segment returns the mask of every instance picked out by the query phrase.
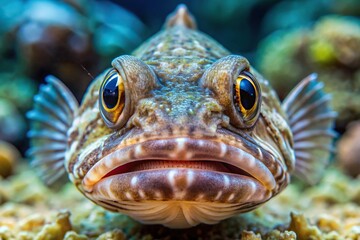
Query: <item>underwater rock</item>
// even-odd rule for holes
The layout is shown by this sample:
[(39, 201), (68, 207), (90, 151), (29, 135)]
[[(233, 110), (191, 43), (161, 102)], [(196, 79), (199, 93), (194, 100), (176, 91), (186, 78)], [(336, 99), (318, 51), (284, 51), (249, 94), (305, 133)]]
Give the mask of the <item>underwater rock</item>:
[(66, 240), (86, 240), (89, 238), (85, 235), (79, 234), (74, 231), (70, 231), (66, 232), (66, 233), (63, 239)]
[(125, 240), (126, 238), (125, 234), (119, 229), (115, 229), (111, 231), (100, 235), (97, 239), (100, 240), (114, 239), (119, 240)]
[(292, 231), (288, 231), (286, 230), (282, 232), (281, 232), (278, 230), (274, 230), (265, 236), (265, 239), (270, 240), (293, 240), (297, 239), (297, 237), (296, 233)]
[(8, 199), (8, 195), (5, 190), (0, 189), (0, 205), (1, 205), (8, 201), (9, 197)]
[[(348, 15), (359, 16), (360, 14), (360, 6), (358, 1), (356, 0), (347, 0), (345, 1), (339, 0), (335, 1), (332, 1), (331, 4), (327, 4), (328, 9), (329, 7), (330, 12), (337, 14)], [(326, 1), (324, 1), (324, 3), (329, 3)]]
[(32, 105), (32, 100), (37, 90), (37, 87), (34, 81), (22, 75), (18, 76), (12, 72), (2, 72), (0, 75), (0, 99), (4, 99), (10, 102), (22, 113), (29, 110)]
[(346, 131), (339, 141), (338, 144), (338, 153), (339, 163), (343, 170), (352, 177), (356, 177), (360, 175), (360, 121), (356, 121), (349, 124)]
[(13, 173), (16, 166), (17, 161), (20, 159), (20, 154), (18, 150), (11, 144), (3, 141), (0, 141), (0, 177), (4, 178), (8, 177)]
[(339, 170), (329, 169), (324, 177), (320, 183), (306, 190), (305, 194), (312, 199), (312, 204), (327, 204), (329, 205), (344, 204), (352, 201), (353, 193), (355, 192), (357, 184), (356, 181), (352, 181), (349, 177), (345, 175), (340, 173)]
[(273, 5), (265, 14), (262, 27), (262, 31), (266, 33), (270, 33), (279, 29), (289, 28), (292, 27), (307, 26), (320, 17), (329, 14), (349, 15), (358, 16), (360, 15), (360, 6), (357, 0), (348, 0), (344, 1), (340, 0), (328, 1), (299, 0), (295, 0), (289, 1), (284, 0), (280, 1), (273, 1)]
[[(13, 177), (3, 180), (0, 185), (0, 192), (8, 191), (7, 201), (0, 206), (0, 239), (69, 239), (73, 240), (96, 239), (248, 239), (290, 240), (301, 239), (357, 239), (360, 233), (360, 206), (352, 196), (356, 192), (360, 193), (360, 188), (357, 180), (344, 175), (337, 169), (332, 168), (325, 172), (325, 177), (318, 185), (305, 189), (292, 183), (283, 193), (275, 198), (272, 202), (252, 212), (233, 217), (216, 225), (202, 225), (183, 231), (169, 229), (163, 226), (151, 225), (143, 225), (134, 221), (125, 215), (109, 212), (93, 204), (87, 200), (70, 184), (56, 192), (51, 192), (44, 187), (27, 165), (23, 165)], [(330, 192), (343, 196), (343, 200), (334, 201), (325, 196)], [(329, 189), (323, 193), (320, 189)], [(31, 188), (28, 186), (31, 181)]]
[(319, 17), (325, 13), (329, 12), (329, 5), (326, 1), (298, 0), (294, 0), (290, 1), (277, 1), (274, 6), (269, 9), (266, 13), (264, 18), (262, 27), (262, 31), (266, 33), (270, 33), (276, 30), (288, 28), (301, 26), (305, 26)]
[[(40, 183), (40, 181), (37, 177), (32, 171), (25, 171), (27, 170), (23, 162), (18, 161), (20, 163), (16, 170), (15, 174), (11, 177), (11, 181), (7, 182), (6, 186), (6, 190), (9, 198), (14, 202), (19, 203), (30, 205), (34, 205), (39, 202), (43, 202), (51, 195), (51, 191)], [(20, 172), (21, 170), (22, 174), (16, 174), (16, 172)], [(29, 188), (29, 182), (33, 183)], [(54, 198), (52, 201), (55, 202)], [(2, 184), (5, 185), (5, 183)]]
[(49, 224), (46, 224), (36, 236), (36, 239), (42, 240), (51, 239), (63, 239), (65, 235), (68, 231), (72, 230), (72, 226), (69, 217), (70, 219), (70, 213), (65, 211), (63, 212), (59, 212), (54, 222)]
[(44, 226), (46, 223), (46, 219), (40, 214), (33, 214), (29, 216), (27, 216), (25, 217), (20, 220), (18, 224), (19, 230), (24, 231), (30, 231), (37, 230), (41, 230), (42, 226)]
[(243, 231), (241, 235), (241, 239), (248, 240), (260, 240), (262, 239), (260, 234), (255, 234), (254, 232), (250, 231)]
[(26, 130), (26, 125), (25, 120), (23, 115), (21, 115), (17, 108), (10, 101), (0, 98), (0, 140), (4, 140), (13, 143), (20, 140), (24, 139)]
[[(0, 19), (2, 23), (0, 27), (0, 39), (2, 43), (0, 47), (0, 71), (22, 72), (34, 79), (40, 81), (47, 75), (51, 74), (58, 77), (74, 90), (78, 97), (82, 96), (93, 75), (95, 76), (108, 65), (114, 57), (132, 51), (138, 44), (142, 42), (145, 31), (145, 26), (138, 18), (121, 7), (109, 1), (81, 1), (32, 0), (28, 1), (16, 0), (10, 2), (0, 0)], [(12, 15), (17, 17), (7, 16)]]
[(333, 216), (326, 214), (322, 214), (317, 221), (316, 225), (323, 231), (326, 232), (337, 231), (338, 233), (341, 229), (341, 227), (340, 220), (336, 218)]
[(325, 83), (325, 90), (332, 94), (332, 105), (334, 110), (338, 112), (338, 117), (336, 121), (336, 127), (342, 131), (349, 122), (360, 118), (360, 21), (356, 18), (336, 16), (328, 16), (322, 18), (311, 28), (303, 28), (284, 31), (274, 33), (264, 40), (258, 53), (258, 66), (264, 75), (271, 80), (272, 84), (279, 94), (280, 98), (284, 98), (293, 86), (304, 77), (313, 72), (318, 73), (319, 79)]
[(25, 112), (29, 110), (33, 103), (33, 97), (37, 89), (36, 83), (29, 78), (23, 75), (7, 71), (5, 72), (0, 72), (0, 140), (4, 140), (14, 144), (22, 153), (27, 147), (27, 139), (25, 138), (27, 129), (27, 124), (24, 117)]
[(291, 218), (291, 221), (289, 226), (289, 230), (291, 230), (297, 233), (297, 237), (300, 239), (321, 239), (321, 232), (316, 226), (310, 225), (303, 214), (298, 214), (292, 213), (290, 214)]
[(76, 92), (83, 93), (87, 84), (91, 79), (82, 66), (90, 72), (96, 71), (96, 65), (98, 62), (98, 57), (92, 45), (91, 33), (85, 18), (68, 4), (58, 1), (50, 1), (42, 0), (40, 1), (29, 1), (25, 7), (21, 17), (22, 20), (14, 31), (17, 52), (23, 64), (26, 73), (31, 77), (37, 79), (41, 79), (48, 74), (53, 74), (63, 79), (66, 83), (74, 88)]

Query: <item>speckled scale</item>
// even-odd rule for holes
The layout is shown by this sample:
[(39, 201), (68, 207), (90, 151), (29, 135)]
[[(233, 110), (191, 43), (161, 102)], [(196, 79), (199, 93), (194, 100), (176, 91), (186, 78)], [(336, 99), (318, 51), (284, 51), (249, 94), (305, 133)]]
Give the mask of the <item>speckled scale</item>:
[(199, 77), (209, 65), (218, 59), (229, 54), (229, 52), (216, 42), (209, 37), (192, 29), (184, 28), (183, 26), (179, 26), (162, 31), (150, 39), (146, 42), (133, 53), (135, 55), (154, 68), (158, 75), (165, 83), (168, 81), (174, 81), (183, 82), (181, 81), (196, 82), (199, 78)]

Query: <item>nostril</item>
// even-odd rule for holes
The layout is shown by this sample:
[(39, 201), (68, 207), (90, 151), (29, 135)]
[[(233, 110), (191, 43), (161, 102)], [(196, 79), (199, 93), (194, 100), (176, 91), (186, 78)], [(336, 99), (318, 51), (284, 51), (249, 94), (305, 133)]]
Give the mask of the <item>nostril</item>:
[(160, 103), (158, 106), (158, 108), (162, 110), (167, 113), (170, 113), (172, 108), (171, 109), (171, 105), (167, 103)]
[(204, 103), (203, 104), (203, 105), (206, 109), (208, 112), (215, 113), (220, 113), (222, 110), (222, 108), (220, 104), (215, 100), (211, 98), (207, 99), (206, 99)]
[(221, 105), (219, 105), (217, 101), (211, 98), (207, 98), (209, 99), (205, 99), (197, 110), (197, 118), (202, 120), (203, 124), (209, 129), (216, 131), (217, 128), (219, 124), (222, 124), (224, 117)]
[(188, 110), (188, 114), (191, 116), (196, 114), (196, 110), (195, 112), (193, 108), (189, 108)]
[(230, 118), (228, 116), (224, 115), (222, 115), (222, 117), (221, 121), (219, 125), (224, 128), (229, 126), (230, 124)]
[(172, 110), (171, 105), (167, 102), (161, 99), (151, 98), (148, 98), (140, 100), (135, 108), (135, 112), (132, 117), (130, 124), (146, 131), (152, 131), (162, 125), (165, 125), (169, 118), (168, 115)]

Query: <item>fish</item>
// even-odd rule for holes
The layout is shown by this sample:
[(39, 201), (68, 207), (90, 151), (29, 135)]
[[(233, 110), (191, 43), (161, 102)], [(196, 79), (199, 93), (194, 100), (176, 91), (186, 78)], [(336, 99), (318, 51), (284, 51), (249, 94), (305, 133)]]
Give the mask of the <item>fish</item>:
[(28, 133), (31, 145), (27, 155), (32, 159), (31, 163), (47, 186), (61, 186), (69, 179), (85, 197), (107, 210), (124, 214), (144, 224), (160, 224), (170, 228), (188, 228), (201, 224), (214, 224), (238, 214), (254, 210), (281, 192), (289, 183), (292, 175), (311, 184), (317, 184), (329, 160), (334, 136), (333, 124), (336, 116), (330, 105), (331, 96), (323, 91), (323, 85), (314, 73), (303, 79), (281, 103), (268, 81), (254, 69), (245, 57), (231, 53), (209, 36), (197, 30), (196, 21), (185, 5), (180, 5), (167, 17), (163, 29), (143, 43), (130, 55), (121, 55), (113, 60), (110, 67), (92, 81), (79, 104), (69, 89), (56, 77), (49, 75), (34, 99), (34, 108), (27, 114), (31, 127)]

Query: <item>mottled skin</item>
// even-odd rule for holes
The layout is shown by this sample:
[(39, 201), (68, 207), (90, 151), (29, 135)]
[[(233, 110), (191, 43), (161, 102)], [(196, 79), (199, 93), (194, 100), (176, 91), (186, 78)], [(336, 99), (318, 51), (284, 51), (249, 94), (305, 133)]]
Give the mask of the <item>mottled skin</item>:
[[(248, 211), (265, 202), (285, 188), (289, 181), (289, 172), (293, 169), (294, 163), (292, 136), (287, 120), (276, 95), (267, 81), (252, 68), (244, 57), (230, 54), (226, 49), (206, 35), (180, 24), (175, 24), (163, 30), (143, 44), (130, 56), (121, 56), (112, 62), (113, 67), (120, 73), (125, 82), (126, 106), (121, 116), (123, 124), (121, 128), (113, 129), (106, 126), (100, 114), (99, 101), (99, 89), (105, 73), (97, 77), (89, 87), (80, 107), (78, 114), (69, 132), (69, 143), (66, 158), (66, 167), (71, 179), (82, 193), (96, 203), (108, 209), (125, 213), (142, 222), (149, 223), (160, 223), (173, 228), (190, 227), (201, 222), (214, 223), (238, 213)], [(259, 116), (250, 122), (245, 122), (234, 106), (233, 87), (234, 81), (242, 70), (248, 70), (254, 75), (261, 87), (262, 96)], [(157, 166), (146, 166), (147, 171), (134, 171), (130, 173), (112, 176), (111, 181), (101, 181), (104, 175), (116, 166), (130, 161), (164, 159)], [(219, 171), (219, 162), (228, 162), (233, 165), (239, 162), (240, 168), (247, 172), (246, 176)], [(205, 162), (194, 164), (196, 160), (210, 160), (217, 163), (207, 169)], [(161, 165), (163, 169), (156, 169)]]

